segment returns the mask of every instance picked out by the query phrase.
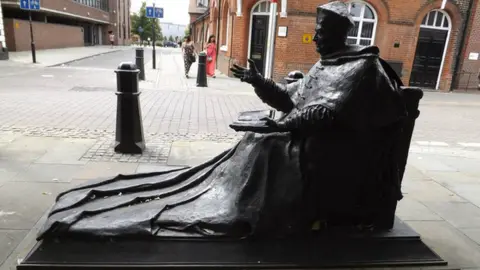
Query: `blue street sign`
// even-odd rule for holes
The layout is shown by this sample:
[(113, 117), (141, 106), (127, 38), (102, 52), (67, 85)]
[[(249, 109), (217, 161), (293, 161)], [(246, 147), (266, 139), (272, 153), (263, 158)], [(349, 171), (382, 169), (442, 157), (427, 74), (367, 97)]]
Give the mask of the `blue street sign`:
[(29, 9), (29, 0), (21, 0), (20, 3), (20, 8), (23, 9)]
[(159, 19), (163, 18), (163, 12), (164, 14), (163, 10), (164, 12), (163, 8), (155, 8), (155, 18), (159, 18)]
[(30, 9), (35, 10), (40, 10), (40, 0), (30, 0)]
[(146, 7), (146, 17), (149, 18), (154, 18), (154, 8), (152, 7)]
[(20, 3), (20, 7), (21, 9), (32, 10), (40, 10), (40, 0), (21, 0)]

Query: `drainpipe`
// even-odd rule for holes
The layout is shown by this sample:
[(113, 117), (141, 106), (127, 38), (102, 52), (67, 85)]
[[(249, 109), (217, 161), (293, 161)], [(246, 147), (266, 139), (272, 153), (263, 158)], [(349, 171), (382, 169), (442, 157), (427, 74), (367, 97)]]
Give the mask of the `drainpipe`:
[(465, 40), (467, 36), (466, 30), (467, 30), (472, 12), (469, 12), (473, 9), (473, 4), (475, 0), (470, 0), (468, 10), (467, 8), (467, 13), (464, 23), (463, 21), (462, 29), (460, 32), (461, 37), (459, 46), (458, 47), (458, 52), (457, 56), (453, 70), (452, 82), (450, 87), (449, 92), (452, 92), (454, 87), (455, 81), (456, 81), (458, 76), (457, 74), (460, 64), (462, 60), (462, 54), (464, 50), (463, 48), (465, 44)]
[[(230, 69), (232, 63), (233, 47), (234, 49), (233, 42), (233, 34), (235, 19), (236, 16), (233, 16), (231, 19), (231, 27), (230, 44), (230, 57), (229, 55), (230, 61), (229, 67)], [(230, 13), (229, 16), (231, 16)], [(228, 29), (227, 30), (228, 32)], [(229, 72), (230, 74), (230, 71)]]
[(267, 50), (265, 64), (265, 78), (272, 78), (273, 76), (273, 72), (274, 58), (273, 58), (275, 47), (276, 28), (276, 24), (277, 8), (278, 0), (271, 0), (270, 7), (270, 12), (268, 32), (267, 43)]
[(217, 21), (216, 38), (216, 42), (217, 54), (215, 66), (219, 67), (218, 66), (219, 57), (219, 39), (220, 41), (219, 36), (220, 32), (219, 32), (221, 20), (221, 10), (222, 0), (218, 0), (218, 12)]
[(205, 16), (202, 21), (202, 29), (201, 34), (202, 32), (201, 42), (202, 40), (200, 51), (203, 51), (204, 46), (205, 28)]

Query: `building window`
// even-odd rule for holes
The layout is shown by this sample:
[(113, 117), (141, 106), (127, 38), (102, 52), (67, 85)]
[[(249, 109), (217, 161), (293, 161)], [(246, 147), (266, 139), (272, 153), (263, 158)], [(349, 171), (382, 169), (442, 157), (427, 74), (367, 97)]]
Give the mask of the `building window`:
[(447, 17), (440, 11), (435, 10), (430, 12), (424, 17), (424, 18), (421, 24), (422, 29), (423, 28), (431, 28), (438, 29), (449, 30), (449, 22)]
[(257, 6), (251, 11), (257, 15), (270, 15), (270, 3), (268, 0), (257, 5)]
[(376, 14), (373, 8), (366, 4), (361, 2), (352, 2), (348, 4), (349, 11), (353, 18), (355, 25), (349, 32), (347, 38), (347, 43), (350, 44), (364, 45), (365, 46), (373, 45), (374, 41), (376, 27), (377, 23), (377, 19)]
[(231, 14), (229, 14), (228, 9), (227, 7), (226, 17), (227, 19), (226, 26), (224, 23), (225, 28), (223, 29), (222, 30), (222, 41), (221, 45), (220, 50), (225, 51), (229, 50), (228, 49), (229, 33), (229, 31), (231, 27)]
[(209, 1), (210, 0), (197, 0), (197, 7), (208, 7)]

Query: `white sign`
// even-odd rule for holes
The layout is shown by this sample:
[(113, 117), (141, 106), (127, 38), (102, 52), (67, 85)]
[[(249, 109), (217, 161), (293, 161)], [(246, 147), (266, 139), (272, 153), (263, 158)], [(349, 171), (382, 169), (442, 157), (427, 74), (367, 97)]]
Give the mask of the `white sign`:
[(278, 36), (281, 37), (286, 37), (287, 35), (288, 27), (284, 26), (279, 26), (278, 32)]
[(469, 60), (478, 60), (479, 58), (479, 53), (471, 52), (469, 55)]

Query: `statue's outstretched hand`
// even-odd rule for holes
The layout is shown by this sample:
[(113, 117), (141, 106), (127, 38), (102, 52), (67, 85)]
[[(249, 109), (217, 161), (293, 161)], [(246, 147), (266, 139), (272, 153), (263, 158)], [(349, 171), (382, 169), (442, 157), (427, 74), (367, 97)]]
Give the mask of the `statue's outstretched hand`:
[(255, 81), (257, 81), (262, 78), (262, 76), (258, 70), (253, 60), (248, 58), (249, 68), (242, 67), (235, 64), (233, 66), (230, 71), (232, 71), (234, 76), (238, 78), (243, 82), (246, 82), (251, 84)]

